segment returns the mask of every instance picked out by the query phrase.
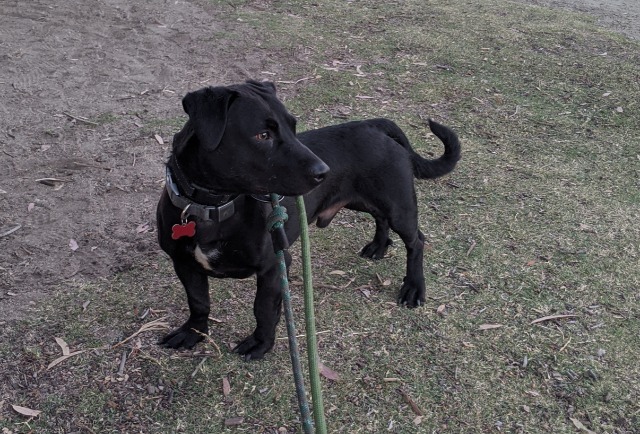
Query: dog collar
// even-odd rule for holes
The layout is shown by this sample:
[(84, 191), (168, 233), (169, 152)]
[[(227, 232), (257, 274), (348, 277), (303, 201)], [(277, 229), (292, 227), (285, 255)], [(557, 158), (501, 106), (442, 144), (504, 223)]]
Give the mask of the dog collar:
[(206, 205), (198, 203), (181, 194), (179, 189), (173, 177), (171, 168), (167, 164), (166, 169), (166, 188), (170, 199), (173, 205), (183, 210), (183, 217), (192, 216), (196, 217), (202, 220), (207, 220), (217, 222), (221, 222), (233, 216), (235, 212), (234, 202), (238, 197), (237, 195), (227, 196), (227, 202), (216, 205)]
[[(206, 205), (197, 203), (181, 194), (178, 186), (173, 177), (171, 168), (167, 164), (166, 169), (166, 188), (170, 199), (173, 205), (183, 210), (183, 219), (189, 216), (193, 216), (203, 220), (207, 220), (217, 222), (221, 222), (233, 216), (235, 212), (235, 201), (242, 196), (238, 195), (227, 196), (229, 200), (225, 203), (217, 205)], [(249, 195), (255, 200), (266, 203), (271, 203), (270, 195)], [(285, 197), (278, 194), (278, 203)]]

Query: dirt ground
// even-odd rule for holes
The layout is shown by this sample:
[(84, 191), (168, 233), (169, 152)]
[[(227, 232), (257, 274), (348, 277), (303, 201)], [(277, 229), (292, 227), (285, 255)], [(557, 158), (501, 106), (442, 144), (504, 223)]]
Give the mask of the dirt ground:
[[(46, 302), (48, 294), (70, 280), (98, 279), (159, 256), (154, 233), (155, 207), (163, 182), (163, 163), (182, 112), (180, 101), (185, 92), (207, 85), (224, 84), (265, 76), (261, 71), (280, 73), (281, 59), (255, 48), (255, 37), (247, 27), (242, 38), (229, 39), (226, 26), (242, 24), (221, 22), (216, 6), (205, 1), (146, 1), (136, 5), (124, 0), (100, 0), (92, 2), (43, 0), (26, 2), (4, 0), (0, 9), (0, 297), (0, 323), (23, 317), (31, 306)], [(595, 14), (603, 25), (640, 39), (640, 4), (635, 0), (525, 0), (530, 3), (564, 7)], [(268, 2), (255, 2), (255, 8), (268, 7)]]

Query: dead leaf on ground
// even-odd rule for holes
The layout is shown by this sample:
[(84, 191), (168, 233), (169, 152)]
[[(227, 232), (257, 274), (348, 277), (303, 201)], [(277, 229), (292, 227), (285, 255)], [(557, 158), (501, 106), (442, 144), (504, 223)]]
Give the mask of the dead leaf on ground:
[(571, 314), (562, 314), (560, 315), (553, 315), (542, 317), (534, 320), (529, 324), (534, 324), (547, 321), (558, 319), (576, 317), (579, 315)]
[(12, 408), (17, 412), (23, 415), (31, 417), (37, 417), (41, 412), (41, 411), (15, 405), (12, 405)]
[(35, 207), (35, 203), (29, 203), (27, 208), (28, 212), (34, 211), (33, 210)]
[(164, 141), (160, 135), (156, 134), (154, 134), (154, 136), (155, 140), (159, 143), (157, 144), (164, 145)]
[(365, 297), (365, 298), (369, 299), (371, 295), (371, 292), (369, 287), (365, 285), (365, 286), (358, 287), (357, 290), (359, 290)]
[(136, 229), (136, 232), (140, 234), (141, 233), (146, 233), (150, 231), (151, 229), (150, 225), (147, 223), (143, 223), (139, 225), (138, 225)]
[(483, 324), (478, 327), (478, 330), (488, 330), (495, 329), (503, 327), (503, 325), (501, 324)]
[(436, 313), (442, 316), (446, 315), (445, 314), (446, 305), (444, 304), (441, 305), (437, 307), (439, 308), (436, 309)]
[(88, 350), (82, 350), (74, 352), (64, 355), (58, 358), (53, 361), (47, 366), (47, 370), (68, 359), (69, 358), (79, 354), (81, 354), (87, 351)]
[(340, 270), (334, 270), (328, 273), (331, 275), (338, 275), (342, 276), (348, 274), (344, 271)]
[(0, 230), (0, 238), (7, 236), (15, 232), (21, 228), (23, 226), (19, 224), (16, 225), (8, 229), (3, 228), (1, 229)]
[(226, 398), (230, 393), (231, 389), (230, 383), (227, 377), (223, 377), (222, 382), (222, 386), (223, 394)]
[(319, 371), (320, 375), (321, 375), (329, 380), (333, 381), (337, 381), (339, 378), (339, 374), (326, 366), (321, 362), (319, 362)]
[(384, 279), (377, 273), (376, 272), (376, 276), (378, 280), (382, 286), (387, 286), (391, 285), (391, 279)]
[(410, 407), (414, 413), (418, 416), (424, 416), (424, 414), (422, 411), (415, 402), (403, 389), (399, 388), (397, 390), (404, 400)]
[(61, 338), (55, 337), (55, 340), (57, 344), (61, 347), (62, 353), (64, 356), (68, 356), (70, 353), (70, 351), (67, 343)]
[(56, 191), (61, 189), (66, 181), (60, 179), (54, 178), (39, 178), (41, 179), (36, 179), (36, 182), (52, 187)]
[(233, 418), (229, 418), (225, 419), (224, 423), (227, 427), (240, 425), (241, 424), (244, 422), (244, 418), (242, 417), (231, 417)]
[(575, 418), (569, 418), (577, 429), (582, 430), (589, 434), (595, 434), (595, 432), (585, 427), (584, 424), (577, 419)]
[(168, 323), (164, 322), (165, 317), (162, 317), (155, 320), (149, 322), (140, 327), (140, 329), (132, 335), (112, 346), (113, 349), (127, 342), (138, 335), (144, 332), (151, 331), (164, 331), (169, 329), (170, 327)]
[(70, 239), (69, 242), (69, 246), (72, 251), (76, 251), (79, 247), (78, 243), (74, 239)]

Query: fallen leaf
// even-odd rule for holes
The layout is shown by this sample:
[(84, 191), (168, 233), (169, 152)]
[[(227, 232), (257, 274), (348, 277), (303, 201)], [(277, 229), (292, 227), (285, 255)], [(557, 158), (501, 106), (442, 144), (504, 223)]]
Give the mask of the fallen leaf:
[(70, 353), (70, 351), (67, 343), (61, 338), (55, 337), (55, 340), (57, 344), (61, 347), (62, 353), (64, 356), (68, 356)]
[(319, 362), (319, 371), (320, 375), (321, 375), (329, 380), (336, 381), (339, 379), (339, 374), (326, 366), (321, 362)]
[(147, 323), (141, 326), (139, 330), (132, 335), (119, 342), (111, 347), (112, 349), (117, 347), (127, 342), (143, 332), (154, 331), (164, 331), (170, 328), (169, 324), (163, 321), (166, 317), (161, 317)]
[(356, 288), (368, 299), (370, 298), (371, 293), (370, 288), (369, 290), (367, 286), (363, 286), (363, 287)]
[(33, 210), (35, 207), (35, 203), (29, 203), (27, 208), (28, 212), (34, 211)]
[(227, 377), (223, 377), (222, 382), (222, 386), (223, 394), (226, 398), (230, 393), (231, 389), (230, 383)]
[(334, 270), (328, 273), (331, 275), (346, 275), (346, 272), (341, 270)]
[(0, 238), (6, 236), (7, 236), (18, 230), (23, 226), (19, 224), (17, 224), (17, 225), (11, 228), (4, 230), (3, 229), (1, 233), (0, 231)]
[(155, 141), (156, 140), (160, 145), (164, 145), (164, 141), (160, 135), (156, 134), (154, 134)]
[(616, 108), (616, 112), (621, 113), (625, 112), (623, 111), (625, 110), (621, 107), (619, 106)]
[(479, 326), (478, 330), (486, 330), (495, 329), (499, 328), (503, 326), (502, 324), (483, 324)]
[(69, 242), (69, 246), (72, 251), (76, 251), (79, 247), (78, 243), (73, 239), (70, 239)]
[(418, 416), (424, 416), (424, 414), (415, 402), (403, 389), (399, 388), (397, 390), (403, 398), (405, 402), (409, 405), (414, 413)]
[(584, 424), (577, 419), (575, 418), (569, 418), (577, 429), (582, 430), (588, 433), (589, 434), (595, 434), (595, 432), (590, 430), (584, 426)]
[(53, 367), (69, 358), (82, 353), (86, 352), (88, 350), (82, 350), (74, 352), (73, 352), (67, 355), (64, 355), (56, 359), (50, 363), (47, 367), (47, 369), (51, 369)]
[(136, 229), (136, 232), (139, 233), (146, 233), (150, 231), (151, 229), (150, 225), (147, 223), (143, 223), (139, 225), (138, 225)]
[(534, 324), (546, 321), (565, 318), (577, 317), (579, 315), (571, 314), (566, 314), (564, 315), (553, 315), (542, 317), (534, 320), (529, 324)]
[(54, 178), (39, 178), (41, 179), (36, 179), (36, 182), (38, 182), (44, 185), (46, 185), (54, 188), (56, 191), (61, 189), (64, 185), (64, 181), (60, 179)]
[(89, 305), (90, 304), (90, 300), (85, 301), (82, 305), (83, 311), (85, 311)]
[(418, 425), (422, 423), (422, 420), (423, 416), (416, 416), (413, 421), (414, 425)]
[(607, 97), (611, 95), (611, 92), (607, 92), (603, 94), (602, 97)]
[(233, 418), (229, 418), (225, 419), (224, 423), (226, 427), (232, 426), (236, 426), (241, 424), (244, 422), (244, 418), (242, 417), (231, 417)]
[(447, 305), (443, 304), (437, 307), (439, 308), (436, 309), (436, 313), (440, 315), (444, 316), (445, 308), (446, 310), (446, 306)]
[(527, 262), (526, 265), (527, 266), (533, 266), (536, 262), (536, 260), (531, 260)]
[(25, 407), (14, 405), (12, 405), (12, 408), (17, 412), (23, 415), (31, 417), (37, 417), (41, 412), (42, 411), (30, 409)]

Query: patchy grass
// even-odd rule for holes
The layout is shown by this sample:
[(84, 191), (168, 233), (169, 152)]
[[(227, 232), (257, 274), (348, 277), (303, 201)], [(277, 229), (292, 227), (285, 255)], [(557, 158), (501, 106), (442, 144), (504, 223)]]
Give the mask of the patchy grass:
[[(398, 239), (386, 260), (369, 263), (356, 254), (373, 232), (374, 222), (366, 216), (345, 211), (328, 230), (312, 230), (320, 353), (323, 362), (341, 375), (339, 381), (323, 383), (330, 432), (576, 432), (576, 421), (595, 432), (632, 433), (640, 426), (640, 337), (640, 287), (639, 268), (640, 170), (639, 141), (640, 61), (638, 44), (601, 30), (583, 16), (503, 1), (407, 1), (402, 2), (344, 1), (262, 3), (236, 0), (214, 3), (230, 20), (259, 31), (258, 47), (273, 54), (272, 70), (265, 77), (277, 81), (283, 99), (305, 128), (378, 115), (396, 119), (421, 153), (440, 153), (440, 145), (430, 134), (424, 120), (431, 116), (453, 126), (460, 134), (464, 158), (452, 176), (436, 182), (417, 182), (421, 224), (428, 241), (425, 263), (429, 299), (425, 309), (402, 310), (393, 303), (404, 269), (404, 252)], [(299, 425), (285, 340), (281, 339), (265, 361), (246, 364), (228, 351), (230, 346), (252, 330), (253, 281), (212, 281), (213, 313), (211, 340), (193, 352), (173, 353), (153, 345), (160, 332), (146, 333), (117, 348), (110, 348), (151, 320), (161, 318), (175, 327), (186, 317), (184, 294), (165, 257), (160, 256), (133, 270), (94, 283), (70, 283), (33, 319), (4, 325), (0, 347), (3, 375), (0, 427), (17, 432), (299, 432)], [(95, 348), (47, 370), (47, 365), (62, 353), (53, 336), (62, 337), (74, 350)], [(39, 409), (44, 413), (30, 421), (14, 414), (9, 403)], [(147, 126), (152, 129), (180, 128), (181, 121), (171, 119)], [(418, 419), (400, 390), (422, 410)], [(534, 319), (554, 315), (574, 315), (533, 324)], [(230, 380), (231, 393), (223, 395), (222, 378)], [(225, 420), (243, 417), (238, 426), (225, 427)], [(294, 294), (295, 305), (302, 305), (300, 293)], [(119, 374), (123, 352), (128, 359)], [(292, 280), (300, 281), (298, 264)]]

